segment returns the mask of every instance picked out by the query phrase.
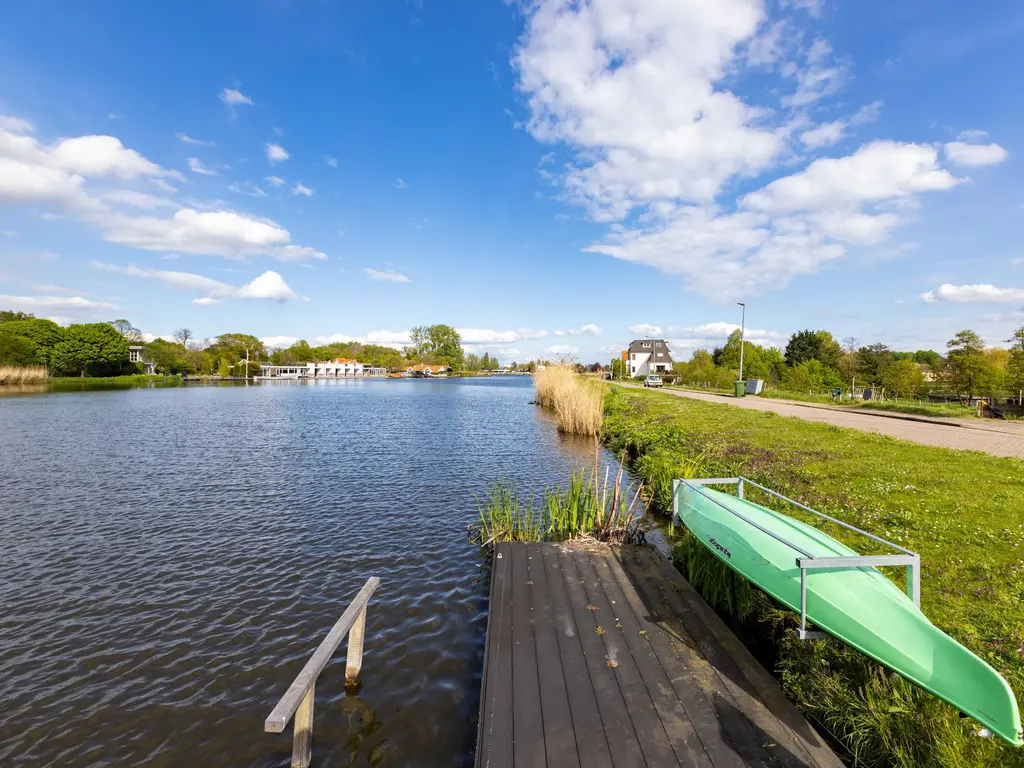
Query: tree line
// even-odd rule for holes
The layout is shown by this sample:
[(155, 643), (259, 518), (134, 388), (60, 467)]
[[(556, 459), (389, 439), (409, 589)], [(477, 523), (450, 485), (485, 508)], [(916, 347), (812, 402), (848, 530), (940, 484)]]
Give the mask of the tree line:
[(465, 356), (458, 331), (447, 325), (417, 326), (410, 331), (410, 344), (400, 350), (387, 346), (349, 342), (312, 346), (302, 339), (286, 348), (270, 350), (256, 336), (240, 333), (224, 333), (209, 343), (199, 344), (189, 328), (177, 329), (171, 339), (159, 338), (146, 342), (140, 331), (127, 320), (78, 324), (62, 327), (52, 321), (21, 312), (2, 310), (0, 314), (0, 364), (22, 367), (43, 366), (54, 376), (118, 376), (144, 372), (142, 366), (131, 361), (130, 346), (138, 345), (159, 373), (175, 375), (240, 376), (258, 374), (260, 362), (288, 365), (341, 358), (355, 359), (367, 366), (398, 370), (417, 363), (446, 365), (454, 371), (477, 371), (498, 368), (499, 362), (488, 354)]
[[(743, 375), (745, 379), (762, 379), (775, 388), (796, 392), (820, 392), (835, 389), (847, 391), (855, 387), (883, 388), (886, 393), (901, 397), (918, 396), (929, 392), (996, 397), (1015, 395), (1024, 388), (1024, 329), (1022, 325), (1008, 341), (1010, 348), (986, 347), (978, 333), (963, 329), (947, 342), (945, 355), (934, 350), (900, 351), (880, 343), (861, 345), (852, 337), (840, 342), (827, 330), (803, 330), (791, 335), (784, 350), (747, 341), (744, 346)], [(674, 364), (673, 372), (682, 383), (728, 390), (739, 375), (740, 333), (737, 329), (730, 335), (725, 345), (710, 351), (696, 350), (689, 361)]]

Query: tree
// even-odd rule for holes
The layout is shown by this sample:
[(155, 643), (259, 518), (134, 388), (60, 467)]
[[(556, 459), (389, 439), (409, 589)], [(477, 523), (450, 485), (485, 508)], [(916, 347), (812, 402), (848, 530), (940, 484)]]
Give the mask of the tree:
[(69, 374), (99, 376), (117, 375), (124, 372), (129, 366), (129, 344), (125, 337), (109, 323), (92, 323), (88, 324), (73, 324), (63, 331), (63, 339), (54, 346), (52, 357), (52, 367), (60, 373)]
[(9, 321), (2, 324), (4, 332), (24, 339), (32, 345), (35, 350), (35, 358), (28, 364), (50, 366), (53, 348), (62, 339), (63, 329), (51, 320), (29, 316), (23, 319)]
[(168, 341), (158, 338), (146, 345), (148, 357), (155, 365), (158, 372), (175, 375), (188, 372), (190, 366), (186, 357), (187, 349), (183, 344)]
[(191, 330), (187, 328), (180, 328), (174, 332), (173, 337), (177, 343), (186, 348), (189, 346), (189, 341), (193, 339), (193, 334)]
[(942, 363), (942, 357), (940, 353), (932, 350), (919, 350), (914, 353), (914, 358), (915, 362), (929, 366), (932, 370), (936, 370)]
[(22, 320), (35, 319), (33, 314), (19, 311), (9, 310), (0, 310), (0, 323)]
[(218, 336), (216, 342), (208, 347), (207, 351), (218, 357), (226, 357), (232, 366), (246, 357), (247, 349), (250, 360), (257, 361), (267, 359), (266, 349), (261, 341), (254, 336), (246, 334), (232, 333)]
[(987, 391), (994, 385), (994, 367), (984, 354), (984, 342), (976, 332), (969, 330), (961, 330), (947, 344), (948, 352), (947, 357), (954, 387), (957, 393), (969, 396)]
[(818, 331), (804, 330), (791, 335), (784, 352), (787, 365), (793, 367), (812, 359), (821, 360), (822, 350), (824, 340)]
[(39, 350), (36, 344), (25, 337), (8, 331), (5, 324), (0, 324), (0, 365), (6, 365), (23, 367), (41, 365), (38, 355)]
[(139, 344), (142, 340), (141, 331), (135, 327), (126, 319), (117, 319), (108, 323), (131, 344)]
[(887, 392), (904, 397), (919, 395), (925, 386), (924, 376), (912, 358), (904, 358), (892, 362), (884, 368), (880, 381)]
[(858, 371), (863, 376), (872, 384), (879, 384), (885, 369), (892, 361), (892, 353), (888, 345), (877, 343), (859, 349), (857, 353)]
[(1007, 340), (1011, 345), (1009, 351), (1009, 359), (1007, 366), (1008, 385), (1012, 391), (1019, 395), (1024, 388), (1024, 324), (1016, 330), (1011, 338)]

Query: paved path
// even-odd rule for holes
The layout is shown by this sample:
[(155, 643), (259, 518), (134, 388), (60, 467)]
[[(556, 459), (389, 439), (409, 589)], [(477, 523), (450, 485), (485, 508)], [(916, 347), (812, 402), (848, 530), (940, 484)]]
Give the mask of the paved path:
[(806, 420), (877, 433), (922, 444), (962, 450), (975, 450), (998, 456), (1024, 458), (1024, 424), (965, 420), (961, 423), (951, 420), (893, 414), (880, 415), (867, 410), (814, 405), (754, 397), (736, 398), (709, 393), (670, 389), (664, 389), (665, 394), (762, 411), (769, 411)]

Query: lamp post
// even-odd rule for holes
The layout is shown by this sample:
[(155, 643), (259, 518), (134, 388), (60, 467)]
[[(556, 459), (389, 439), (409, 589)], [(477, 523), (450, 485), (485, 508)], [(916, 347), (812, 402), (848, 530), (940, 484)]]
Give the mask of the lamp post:
[(745, 328), (745, 303), (741, 302), (736, 302), (742, 308), (741, 313), (741, 345), (739, 371), (739, 380), (743, 382), (743, 370), (744, 352), (745, 344), (744, 340)]

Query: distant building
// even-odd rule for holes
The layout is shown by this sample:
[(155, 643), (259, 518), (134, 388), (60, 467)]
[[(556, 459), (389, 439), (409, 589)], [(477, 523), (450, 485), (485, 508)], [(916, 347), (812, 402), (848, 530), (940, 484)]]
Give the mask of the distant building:
[(666, 342), (659, 339), (646, 339), (642, 340), (634, 340), (627, 349), (625, 362), (630, 377), (645, 376), (652, 374), (663, 374), (671, 371), (673, 363)]
[(146, 348), (142, 345), (129, 345), (129, 356), (130, 362), (138, 364), (143, 367), (145, 375), (154, 375), (156, 370), (155, 363), (149, 360), (146, 354)]
[(421, 378), (428, 378), (447, 375), (449, 370), (448, 366), (442, 365), (437, 365), (417, 364), (407, 368), (406, 372), (409, 376)]
[[(272, 379), (298, 379), (305, 380), (328, 379), (361, 377), (368, 375), (364, 364), (352, 359), (338, 358), (333, 361), (319, 362), (310, 362), (305, 364), (281, 365), (261, 364), (259, 378)], [(380, 369), (370, 369), (375, 372)]]

